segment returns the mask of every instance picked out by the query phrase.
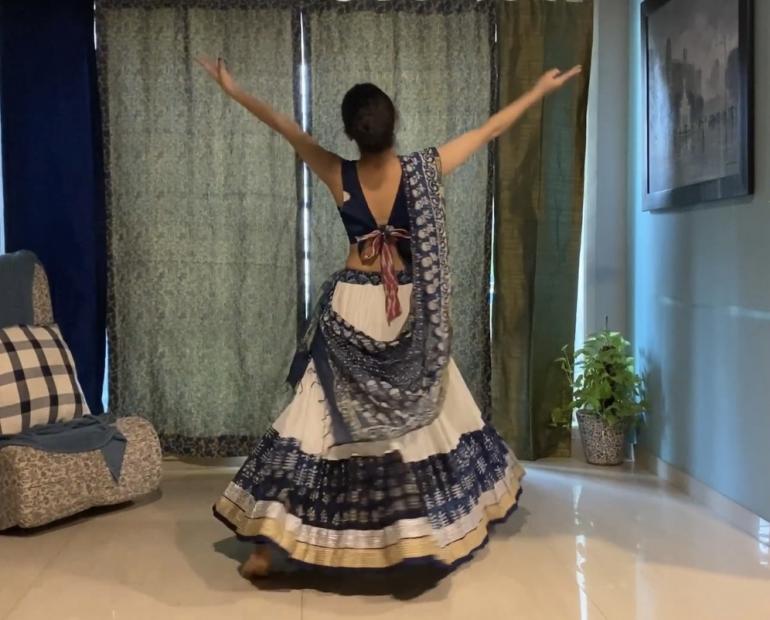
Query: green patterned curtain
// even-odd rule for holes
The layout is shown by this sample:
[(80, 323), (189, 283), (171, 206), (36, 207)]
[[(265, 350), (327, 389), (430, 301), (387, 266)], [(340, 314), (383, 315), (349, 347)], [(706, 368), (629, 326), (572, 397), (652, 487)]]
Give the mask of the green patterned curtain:
[(533, 110), (510, 132), (500, 139), (497, 149), (496, 217), (494, 262), (495, 288), (493, 307), (493, 421), (521, 458), (530, 459), (569, 453), (569, 433), (550, 427), (551, 410), (565, 391), (564, 381), (555, 362), (562, 346), (574, 342), (579, 251), (582, 221), (587, 92), (592, 40), (593, 0), (519, 0), (498, 3), (500, 104), (510, 102), (527, 90), (546, 69), (582, 64), (585, 70), (577, 86), (572, 85), (548, 99), (539, 109)]
[[(442, 143), (448, 138), (478, 125), (489, 116), (493, 83), (494, 3), (464, 0), (427, 2), (411, 0), (354, 0), (347, 2), (322, 0), (307, 4), (312, 105), (312, 131), (321, 144), (352, 160), (358, 157), (355, 145), (345, 137), (339, 108), (345, 91), (358, 82), (374, 82), (393, 98), (399, 112), (398, 149), (403, 153)], [(483, 151), (447, 180), (446, 190), (453, 283), (454, 356), (470, 388), (482, 408), (486, 409), (489, 398), (490, 371), (488, 298), (490, 217), (491, 209), (488, 153)], [(334, 203), (325, 187), (316, 182), (312, 189), (310, 262), (313, 291), (333, 272), (344, 266), (347, 250), (347, 240)]]
[(291, 396), (284, 381), (295, 343), (297, 322), (295, 157), (289, 146), (227, 98), (192, 61), (197, 54), (221, 55), (246, 88), (268, 99), (277, 109), (290, 113), (294, 110), (294, 40), (291, 9), (286, 2), (254, 2), (103, 0), (97, 5), (100, 75), (107, 173), (109, 280), (110, 408), (116, 415), (143, 414), (155, 424), (167, 452), (205, 456), (244, 455)]

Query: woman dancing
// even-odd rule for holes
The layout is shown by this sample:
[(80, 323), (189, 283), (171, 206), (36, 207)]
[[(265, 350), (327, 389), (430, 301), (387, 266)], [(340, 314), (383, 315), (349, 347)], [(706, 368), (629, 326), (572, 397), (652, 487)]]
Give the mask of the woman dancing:
[(373, 84), (354, 85), (341, 102), (345, 134), (357, 143), (361, 159), (349, 162), (319, 146), (295, 121), (241, 90), (221, 60), (201, 58), (199, 62), (226, 94), (284, 137), (332, 194), (350, 243), (347, 264), (325, 283), (313, 318), (290, 370), (289, 380), (296, 390), (295, 397), (258, 444), (215, 505), (214, 514), (244, 540), (257, 544), (240, 571), (248, 579), (267, 575), (271, 568), (271, 546), (301, 565), (337, 569), (382, 569), (413, 562), (432, 562), (450, 568), (466, 559), (485, 542), (490, 524), (505, 519), (516, 506), (524, 471), (509, 448), (482, 416), (451, 357), (450, 280), (442, 181), (476, 152), (511, 127), (526, 110), (576, 76), (581, 69), (547, 71), (529, 91), (480, 125), (439, 147), (399, 156), (394, 149), (397, 112), (391, 99)]

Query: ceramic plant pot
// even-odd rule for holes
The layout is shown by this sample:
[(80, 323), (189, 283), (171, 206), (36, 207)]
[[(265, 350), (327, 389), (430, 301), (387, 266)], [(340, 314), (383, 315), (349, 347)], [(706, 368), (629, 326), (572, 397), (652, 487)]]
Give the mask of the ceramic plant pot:
[(620, 465), (625, 461), (626, 436), (626, 424), (609, 425), (604, 419), (583, 410), (576, 413), (586, 459), (588, 463), (596, 465)]

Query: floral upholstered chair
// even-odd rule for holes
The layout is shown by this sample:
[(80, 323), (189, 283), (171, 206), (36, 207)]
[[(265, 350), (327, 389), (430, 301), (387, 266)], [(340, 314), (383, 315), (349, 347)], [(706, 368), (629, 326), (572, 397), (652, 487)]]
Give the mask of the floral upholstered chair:
[[(93, 507), (122, 504), (144, 496), (158, 489), (161, 476), (161, 450), (156, 432), (148, 421), (139, 417), (119, 418), (115, 425), (125, 439), (125, 449), (118, 476), (108, 466), (101, 450), (58, 452), (54, 449), (43, 450), (29, 445), (0, 445), (0, 531), (12, 527), (33, 528), (76, 514)], [(27, 279), (26, 291), (32, 290), (33, 326), (52, 326), (54, 321), (47, 277), (41, 264), (29, 253), (0, 255), (0, 282), (5, 282), (6, 293), (9, 288), (7, 283), (17, 276)], [(0, 293), (0, 317), (9, 316), (2, 305), (15, 303), (12, 295)], [(24, 262), (28, 267), (23, 274), (16, 273)], [(10, 327), (0, 324), (0, 328)]]

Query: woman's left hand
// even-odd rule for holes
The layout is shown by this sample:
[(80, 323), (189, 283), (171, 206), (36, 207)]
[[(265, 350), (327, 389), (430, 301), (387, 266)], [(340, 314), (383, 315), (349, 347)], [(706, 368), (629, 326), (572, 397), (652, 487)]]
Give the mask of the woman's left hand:
[(539, 96), (544, 97), (560, 89), (568, 82), (582, 72), (582, 66), (578, 65), (564, 72), (558, 69), (552, 69), (541, 76), (533, 89)]
[(215, 61), (205, 56), (196, 58), (196, 62), (213, 78), (228, 95), (232, 95), (235, 91), (237, 87), (235, 81), (225, 65), (224, 61), (220, 58)]

